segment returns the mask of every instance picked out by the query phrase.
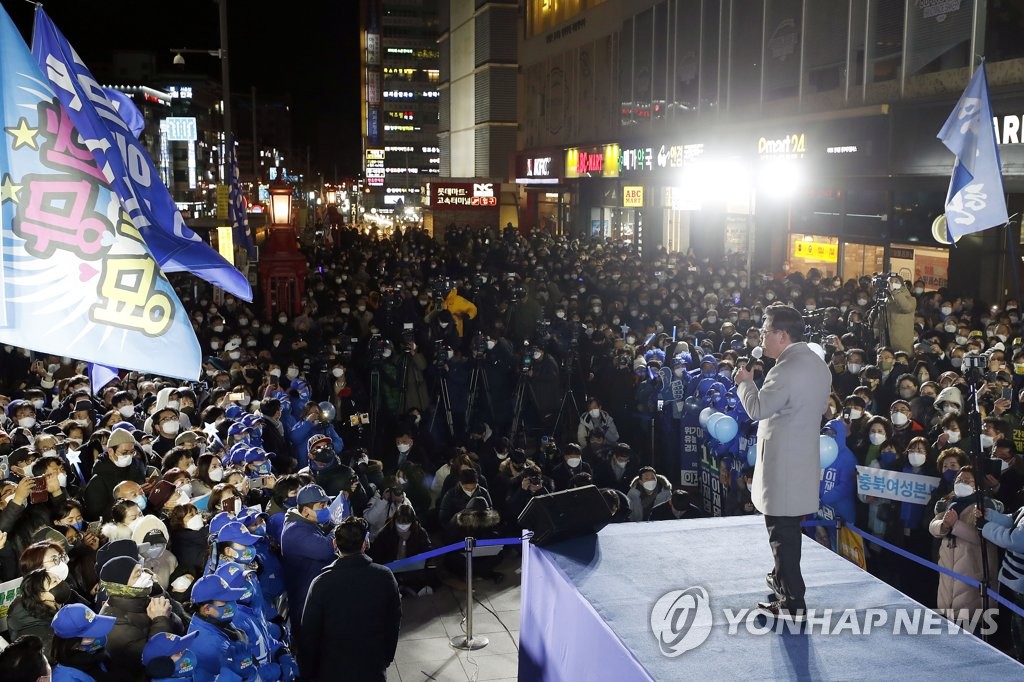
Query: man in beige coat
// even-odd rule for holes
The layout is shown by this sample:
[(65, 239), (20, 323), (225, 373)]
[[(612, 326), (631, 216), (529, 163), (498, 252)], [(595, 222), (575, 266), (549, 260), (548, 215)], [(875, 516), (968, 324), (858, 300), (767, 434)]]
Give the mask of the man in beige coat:
[(748, 415), (758, 423), (757, 457), (751, 491), (753, 505), (764, 515), (776, 567), (767, 575), (767, 583), (778, 599), (758, 604), (758, 608), (772, 616), (803, 621), (805, 614), (805, 587), (800, 570), (802, 536), (799, 523), (804, 516), (817, 512), (819, 505), (819, 435), (822, 415), (826, 410), (831, 384), (831, 373), (822, 359), (803, 342), (804, 323), (799, 312), (790, 306), (772, 305), (766, 309), (761, 335), (764, 354), (778, 360), (758, 389), (750, 372), (743, 366), (736, 373), (737, 394)]

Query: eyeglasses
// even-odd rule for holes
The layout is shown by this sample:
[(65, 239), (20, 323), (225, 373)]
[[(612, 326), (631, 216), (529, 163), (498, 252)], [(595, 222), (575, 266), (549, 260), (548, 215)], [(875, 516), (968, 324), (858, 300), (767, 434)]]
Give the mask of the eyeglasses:
[(69, 555), (62, 553), (61, 554), (57, 554), (48, 559), (43, 562), (46, 566), (56, 567), (60, 565), (69, 561)]
[(765, 329), (761, 328), (763, 329), (759, 329), (760, 336), (763, 338), (764, 337), (768, 334), (773, 333), (778, 331), (780, 330), (770, 329)]

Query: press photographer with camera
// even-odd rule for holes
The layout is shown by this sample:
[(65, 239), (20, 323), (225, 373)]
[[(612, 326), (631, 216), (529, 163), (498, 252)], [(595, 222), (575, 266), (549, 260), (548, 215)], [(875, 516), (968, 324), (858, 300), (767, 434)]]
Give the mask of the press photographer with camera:
[(875, 293), (875, 304), (869, 313), (875, 337), (880, 344), (888, 347), (893, 351), (901, 350), (909, 354), (913, 354), (914, 332), (914, 315), (917, 303), (901, 277), (893, 272), (887, 275), (876, 275), (872, 282)]

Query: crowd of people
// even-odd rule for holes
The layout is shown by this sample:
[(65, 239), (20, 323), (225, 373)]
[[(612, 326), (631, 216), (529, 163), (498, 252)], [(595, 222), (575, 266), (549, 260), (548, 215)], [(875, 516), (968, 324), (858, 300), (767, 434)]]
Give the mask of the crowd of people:
[[(451, 228), (440, 242), (415, 229), (383, 240), (341, 229), (333, 249), (318, 249), (310, 264), (301, 311), (264, 317), (260, 309), (173, 275), (204, 352), (203, 376), (187, 383), (127, 370), (106, 386), (93, 388), (84, 361), (0, 346), (0, 582), (22, 581), (7, 613), (6, 639), (14, 643), (0, 654), (0, 679), (36, 679), (35, 668), (52, 668), (54, 680), (229, 679), (334, 679), (338, 669), (379, 677), (395, 657), (402, 599), (432, 593), (446, 569), (460, 577), (463, 560), (420, 563), (394, 575), (380, 566), (471, 535), (481, 539), (518, 531), (518, 515), (535, 495), (591, 484), (601, 487), (615, 522), (689, 518), (705, 514), (698, 496), (678, 484), (678, 422), (669, 385), (712, 359), (717, 372), (728, 378), (758, 343), (765, 307), (786, 301), (813, 322), (832, 373), (833, 391), (822, 422), (843, 446), (837, 461), (941, 477), (928, 506), (857, 496), (850, 481), (822, 499), (838, 515), (970, 577), (980, 578), (979, 528), (989, 544), (992, 583), (1024, 604), (1024, 536), (1021, 390), (1024, 377), (1024, 335), (1015, 298), (989, 307), (969, 295), (898, 277), (843, 279), (816, 271), (747, 275), (736, 256), (714, 262), (691, 253), (638, 254), (632, 246), (512, 230)], [(870, 548), (869, 568), (930, 606), (973, 608), (977, 591)], [(977, 398), (984, 418), (985, 472), (973, 471), (963, 441), (970, 388), (960, 369), (968, 352), (985, 359)], [(752, 514), (749, 467), (724, 473), (726, 514)], [(476, 558), (482, 578), (501, 582), (500, 555)], [(756, 383), (764, 377), (766, 358), (752, 363)], [(977, 513), (978, 490), (985, 491), (986, 513)]]

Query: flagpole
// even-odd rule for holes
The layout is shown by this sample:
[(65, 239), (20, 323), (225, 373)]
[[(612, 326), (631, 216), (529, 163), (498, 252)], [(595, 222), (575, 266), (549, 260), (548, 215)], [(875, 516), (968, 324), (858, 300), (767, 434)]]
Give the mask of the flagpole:
[(223, 99), (222, 106), (224, 141), (224, 157), (222, 163), (223, 173), (220, 180), (225, 184), (229, 183), (230, 164), (233, 153), (233, 140), (231, 106), (231, 95), (229, 69), (228, 34), (228, 0), (217, 0), (219, 7), (220, 57), (221, 61), (222, 95)]

